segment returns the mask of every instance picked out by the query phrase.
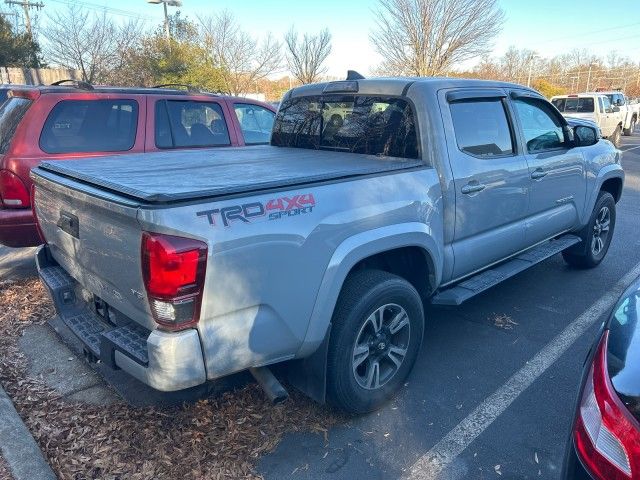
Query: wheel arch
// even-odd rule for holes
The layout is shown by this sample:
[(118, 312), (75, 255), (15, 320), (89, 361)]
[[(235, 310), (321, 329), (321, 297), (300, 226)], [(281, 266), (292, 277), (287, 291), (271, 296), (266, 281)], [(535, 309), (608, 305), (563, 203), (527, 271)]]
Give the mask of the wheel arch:
[[(324, 403), (326, 398), (326, 370), (327, 354), (331, 330), (331, 319), (337, 303), (338, 297), (349, 274), (360, 268), (394, 268), (393, 259), (399, 255), (403, 262), (417, 261), (423, 267), (429, 268), (427, 291), (422, 293), (423, 297), (440, 284), (442, 272), (443, 250), (437, 246), (442, 244), (442, 238), (438, 243), (434, 238), (431, 228), (424, 223), (409, 223), (378, 228), (349, 237), (339, 244), (328, 264), (317, 295), (304, 342), (296, 355), (297, 359), (289, 362), (288, 375), (290, 383), (319, 403)], [(415, 286), (421, 284), (415, 279), (406, 279)]]
[[(437, 243), (429, 226), (422, 223), (409, 223), (378, 228), (349, 237), (337, 247), (327, 267), (317, 295), (304, 342), (297, 355), (298, 358), (311, 354), (322, 342), (329, 327), (339, 294), (348, 275), (353, 271), (363, 268), (376, 268), (396, 274), (408, 280), (425, 297), (440, 284), (442, 272), (443, 254), (442, 249), (437, 247), (443, 243)], [(419, 278), (422, 273), (426, 273), (425, 278)], [(410, 262), (417, 262), (418, 268)]]

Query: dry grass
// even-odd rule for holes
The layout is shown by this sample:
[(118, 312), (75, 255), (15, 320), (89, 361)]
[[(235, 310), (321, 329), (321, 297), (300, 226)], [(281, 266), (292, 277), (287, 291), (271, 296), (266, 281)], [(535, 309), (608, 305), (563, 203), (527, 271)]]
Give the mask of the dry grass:
[(260, 456), (274, 449), (283, 434), (289, 431), (310, 431), (327, 433), (327, 428), (337, 420), (336, 415), (294, 392), (290, 400), (276, 407), (270, 405), (258, 387), (251, 385), (216, 399), (208, 399), (180, 407), (164, 408), (134, 408), (122, 403), (100, 407), (66, 402), (40, 381), (27, 375), (24, 356), (16, 346), (16, 339), (27, 325), (45, 322), (54, 311), (39, 280), (12, 283), (0, 282), (0, 380), (57, 474), (63, 479), (117, 479), (176, 478), (221, 479), (258, 478), (253, 465)]

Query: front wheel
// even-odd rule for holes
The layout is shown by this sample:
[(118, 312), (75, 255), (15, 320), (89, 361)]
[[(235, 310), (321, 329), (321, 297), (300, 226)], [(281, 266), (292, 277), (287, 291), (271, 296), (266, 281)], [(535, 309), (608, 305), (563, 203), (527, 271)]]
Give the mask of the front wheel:
[(361, 414), (375, 410), (387, 401), (403, 384), (414, 364), (421, 346), (424, 328), (424, 315), (421, 297), (413, 286), (402, 278), (386, 272), (374, 270), (366, 270), (352, 273), (345, 282), (334, 313), (327, 360), (327, 394), (330, 402), (348, 413)]
[(592, 268), (596, 266), (604, 259), (609, 248), (615, 226), (616, 214), (616, 205), (613, 197), (610, 193), (602, 191), (599, 195), (589, 223), (582, 232), (581, 236), (584, 242), (582, 251), (578, 253), (573, 252), (572, 249), (563, 252), (563, 256), (566, 262), (573, 266), (581, 268)]

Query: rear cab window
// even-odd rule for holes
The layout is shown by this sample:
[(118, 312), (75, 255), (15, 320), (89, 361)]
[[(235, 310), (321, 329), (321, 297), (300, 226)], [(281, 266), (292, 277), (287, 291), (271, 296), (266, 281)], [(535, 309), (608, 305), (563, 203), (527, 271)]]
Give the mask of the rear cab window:
[(567, 97), (569, 98), (554, 99), (552, 102), (559, 111), (565, 113), (593, 113), (595, 110), (595, 103), (593, 97)]
[(33, 102), (29, 99), (18, 97), (12, 97), (0, 105), (0, 155), (7, 153), (11, 142), (16, 131), (22, 119)]
[(467, 99), (450, 103), (450, 109), (458, 148), (463, 152), (478, 157), (486, 157), (505, 156), (514, 154), (513, 134), (507, 118), (504, 102), (498, 98), (486, 99)]
[(138, 121), (138, 104), (135, 100), (123, 99), (109, 99), (107, 100), (62, 100), (55, 105), (46, 120), (39, 141), (40, 147), (43, 151), (50, 154), (84, 152), (108, 152), (127, 151), (132, 149), (135, 143)]
[(270, 110), (259, 105), (236, 103), (233, 107), (244, 138), (245, 144), (249, 145), (264, 144), (268, 144), (270, 140), (272, 130), (275, 119), (275, 114)]
[(231, 144), (226, 122), (222, 108), (218, 103), (214, 102), (183, 100), (160, 100), (155, 103), (155, 139), (156, 147), (163, 149), (198, 147), (210, 147), (227, 146)]
[(413, 109), (405, 99), (395, 97), (336, 94), (332, 95), (310, 96), (289, 99), (282, 104), (276, 117), (271, 142), (275, 146), (338, 151), (374, 155), (415, 159), (420, 158), (416, 125)]

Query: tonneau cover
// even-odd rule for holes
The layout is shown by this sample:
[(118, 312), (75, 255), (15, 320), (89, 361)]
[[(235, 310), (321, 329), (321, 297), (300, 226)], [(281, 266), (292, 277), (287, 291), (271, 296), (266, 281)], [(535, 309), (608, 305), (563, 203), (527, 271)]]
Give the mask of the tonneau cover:
[(357, 154), (342, 152), (268, 146), (254, 146), (242, 148), (220, 148), (123, 155), (62, 161), (45, 161), (40, 164), (40, 169), (56, 173), (148, 203), (163, 203), (247, 192), (283, 186), (291, 186), (311, 182), (337, 179), (421, 166), (423, 161), (418, 160)]

